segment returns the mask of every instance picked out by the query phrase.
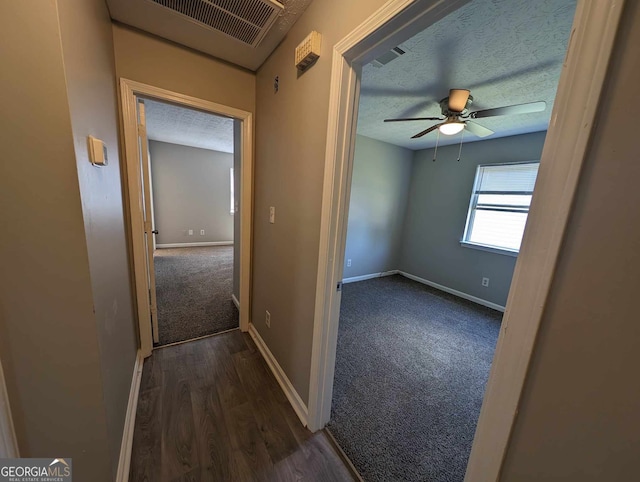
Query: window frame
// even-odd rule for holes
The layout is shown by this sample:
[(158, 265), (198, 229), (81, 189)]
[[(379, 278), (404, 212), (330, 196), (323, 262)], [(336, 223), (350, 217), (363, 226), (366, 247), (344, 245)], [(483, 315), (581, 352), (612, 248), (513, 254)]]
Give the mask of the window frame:
[[(475, 249), (515, 257), (519, 255), (519, 250), (473, 242), (468, 239), (470, 235), (477, 208), (478, 200), (478, 184), (480, 180), (479, 171), (484, 167), (535, 164), (540, 164), (540, 160), (530, 160), (528, 161), (504, 162), (480, 164), (476, 166), (475, 176), (467, 214), (465, 226), (460, 243), (462, 247)], [(533, 195), (533, 191), (515, 191), (513, 192), (502, 191), (498, 192), (492, 192), (488, 194), (498, 194), (507, 193), (519, 195)], [(528, 217), (530, 206), (526, 211)]]

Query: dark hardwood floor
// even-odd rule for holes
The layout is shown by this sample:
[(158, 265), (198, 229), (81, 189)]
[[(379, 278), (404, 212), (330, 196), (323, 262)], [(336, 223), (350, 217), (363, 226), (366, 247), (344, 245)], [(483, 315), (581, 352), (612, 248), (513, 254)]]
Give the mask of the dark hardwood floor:
[(130, 482), (269, 481), (350, 481), (354, 479), (324, 432), (313, 434), (303, 427), (249, 335), (236, 330), (224, 334), (156, 350), (144, 363), (134, 434), (130, 476)]

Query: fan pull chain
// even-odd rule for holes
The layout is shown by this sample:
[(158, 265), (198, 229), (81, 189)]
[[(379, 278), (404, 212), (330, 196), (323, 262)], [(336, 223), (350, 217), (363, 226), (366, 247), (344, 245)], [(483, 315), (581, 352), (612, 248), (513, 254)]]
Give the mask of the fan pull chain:
[(437, 131), (437, 135), (436, 144), (434, 152), (434, 156), (432, 162), (435, 162), (436, 160), (437, 151), (439, 139), (439, 136), (440, 132), (438, 128)]
[(461, 133), (461, 139), (460, 144), (459, 153), (457, 161), (459, 162), (461, 157), (461, 151), (463, 142), (464, 132), (464, 128)]

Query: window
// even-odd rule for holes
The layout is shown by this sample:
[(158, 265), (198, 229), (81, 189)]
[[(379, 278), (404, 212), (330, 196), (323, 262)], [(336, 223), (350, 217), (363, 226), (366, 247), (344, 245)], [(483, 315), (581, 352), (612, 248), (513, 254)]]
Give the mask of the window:
[(518, 254), (528, 214), (539, 165), (538, 161), (522, 163), (480, 165), (477, 169), (462, 245), (511, 254)]
[(230, 167), (230, 213), (232, 216), (235, 212), (234, 197), (234, 169)]

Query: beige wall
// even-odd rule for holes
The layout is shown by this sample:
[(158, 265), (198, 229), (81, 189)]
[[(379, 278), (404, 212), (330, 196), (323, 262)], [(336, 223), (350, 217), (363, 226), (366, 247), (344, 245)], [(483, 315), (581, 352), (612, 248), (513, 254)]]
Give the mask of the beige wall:
[(0, 169), (0, 251), (2, 257), (0, 276), (0, 348), (21, 454), (25, 457), (50, 457), (60, 453), (73, 458), (76, 480), (110, 481), (111, 470), (100, 364), (99, 337), (92, 294), (89, 261), (67, 95), (56, 2), (32, 2), (0, 2), (0, 106), (0, 147), (2, 151)]
[[(280, 45), (258, 71), (256, 92), (258, 117), (256, 123), (252, 305), (252, 321), (304, 401), (308, 400), (312, 335), (319, 242), (320, 219), (332, 52), (333, 46), (383, 4), (383, 0), (362, 0), (346, 2), (337, 0), (314, 0)], [(312, 29), (322, 33), (322, 54), (317, 63), (299, 78), (293, 62), (295, 48)], [(269, 206), (276, 206), (276, 224), (269, 224)], [(266, 309), (271, 312), (271, 328), (267, 329), (264, 321)], [(273, 90), (273, 78), (279, 75), (280, 89), (276, 95)]]
[(151, 35), (116, 23), (113, 27), (113, 31), (117, 77), (121, 77), (240, 109), (255, 113), (255, 77), (254, 73)]
[[(129, 272), (118, 147), (118, 128), (115, 74), (111, 21), (104, 0), (61, 0), (58, 5), (68, 97), (89, 260), (93, 301), (100, 353), (101, 369), (108, 434), (109, 454), (112, 474), (116, 473), (129, 394), (138, 345)], [(104, 141), (109, 152), (109, 166), (95, 168), (88, 159), (87, 135), (92, 135)]]
[(619, 113), (639, 111), (640, 60), (637, 47), (640, 43), (640, 2), (627, 2), (601, 109), (577, 195), (534, 354), (501, 480), (522, 482), (539, 481), (588, 482), (637, 480), (640, 468), (640, 385), (638, 381), (640, 362), (640, 319), (637, 300), (640, 292), (640, 191), (637, 186), (640, 175), (636, 123), (623, 121)]

